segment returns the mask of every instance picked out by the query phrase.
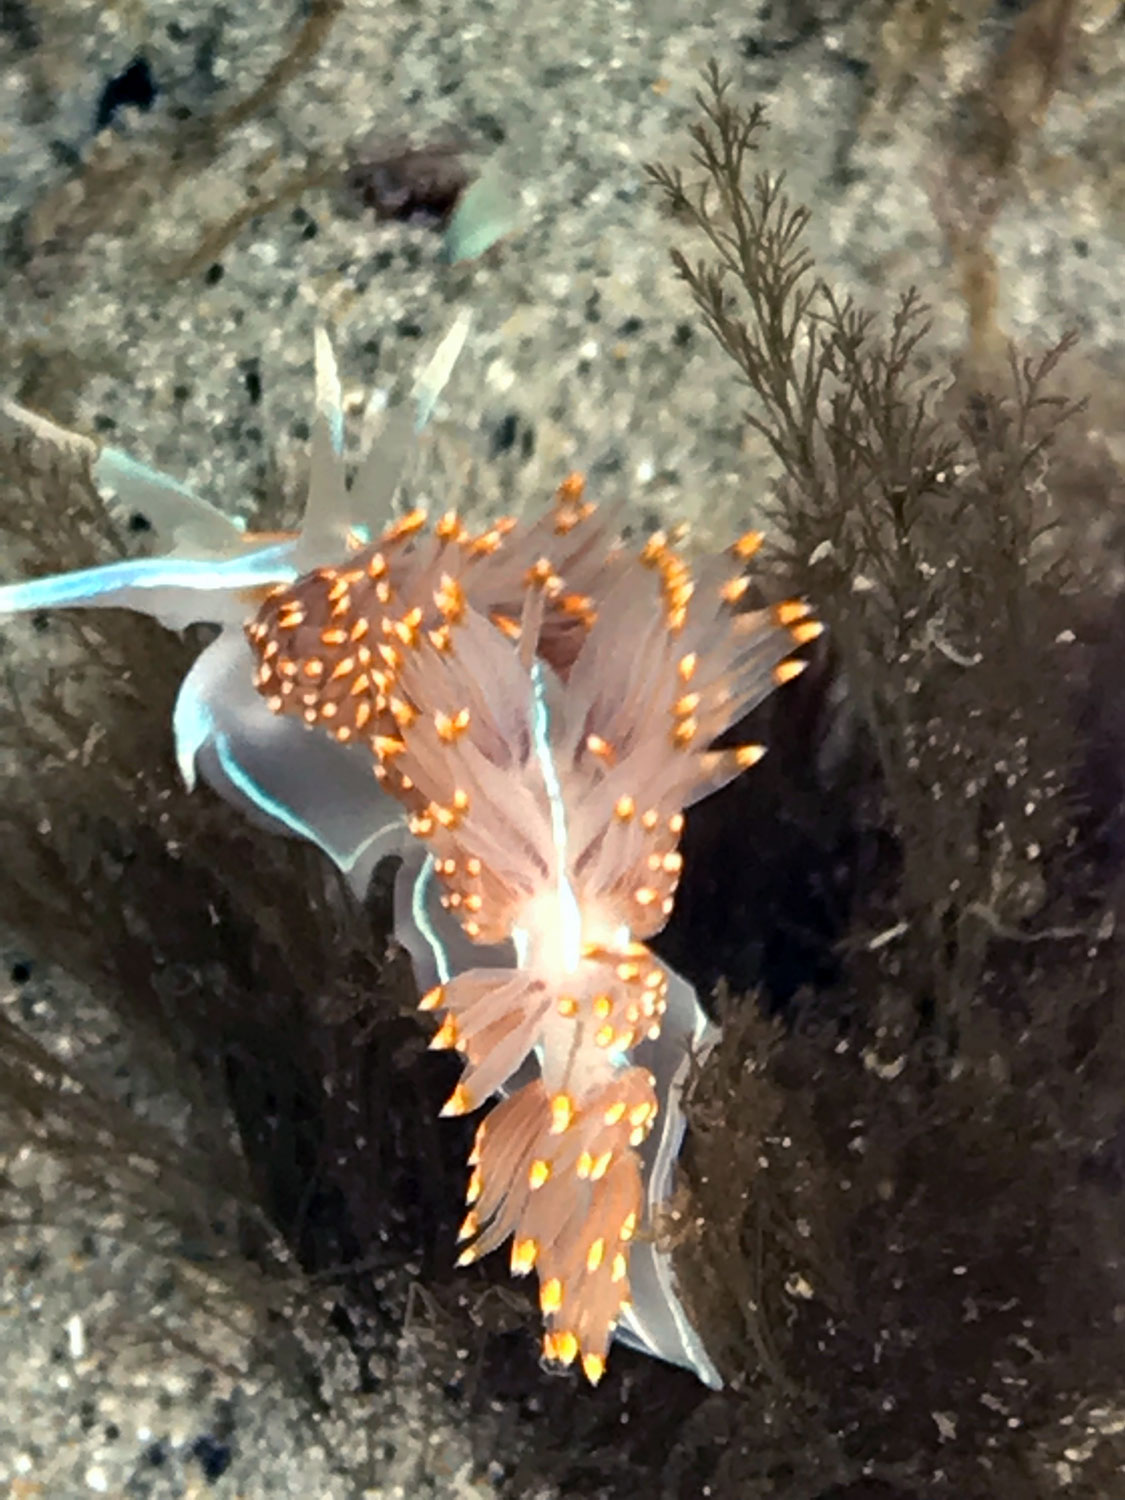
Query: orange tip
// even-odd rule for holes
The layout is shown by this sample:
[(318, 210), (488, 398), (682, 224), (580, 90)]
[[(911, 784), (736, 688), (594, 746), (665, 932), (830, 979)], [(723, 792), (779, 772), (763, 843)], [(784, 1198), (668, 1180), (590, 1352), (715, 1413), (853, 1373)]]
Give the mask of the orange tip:
[(735, 762), (741, 768), (746, 769), (755, 765), (761, 760), (766, 753), (766, 746), (761, 744), (748, 744), (735, 748)]
[(791, 628), (790, 633), (792, 638), (796, 644), (803, 645), (819, 638), (824, 632), (825, 627), (822, 621), (815, 620), (807, 620)]
[(433, 1035), (428, 1045), (430, 1050), (441, 1050), (455, 1047), (457, 1042), (457, 1032), (456, 1023), (453, 1016), (449, 1013), (446, 1017), (438, 1031)]
[(513, 1275), (527, 1275), (533, 1268), (538, 1255), (538, 1244), (534, 1238), (529, 1237), (522, 1239), (515, 1239), (512, 1246), (510, 1266)]
[(805, 602), (798, 600), (787, 600), (774, 606), (773, 612), (776, 623), (781, 626), (791, 626), (807, 618), (811, 611), (811, 607)]
[(748, 530), (739, 537), (733, 544), (731, 549), (735, 556), (744, 561), (754, 556), (764, 542), (764, 533), (756, 530)]
[(578, 1342), (574, 1333), (569, 1331), (562, 1331), (555, 1334), (553, 1340), (553, 1357), (566, 1365), (572, 1364), (577, 1356), (578, 1352)]
[(458, 1116), (469, 1112), (472, 1107), (467, 1091), (462, 1084), (458, 1084), (453, 1093), (447, 1101), (440, 1112), (442, 1117)]
[(773, 680), (779, 687), (793, 680), (804, 672), (808, 664), (803, 661), (790, 659), (782, 662), (773, 670)]
[(529, 1188), (534, 1191), (540, 1188), (549, 1180), (551, 1173), (550, 1163), (542, 1159), (536, 1159), (531, 1163), (528, 1174)]

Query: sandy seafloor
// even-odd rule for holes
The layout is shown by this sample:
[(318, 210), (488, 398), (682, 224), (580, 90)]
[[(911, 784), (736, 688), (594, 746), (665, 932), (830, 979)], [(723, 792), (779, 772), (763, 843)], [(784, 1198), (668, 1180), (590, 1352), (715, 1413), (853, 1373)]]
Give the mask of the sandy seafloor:
[[(1003, 9), (952, 35), (938, 56), (902, 55), (894, 3), (789, 5), (741, 0), (497, 0), (477, 4), (347, 0), (315, 59), (253, 117), (228, 130), (210, 162), (174, 181), (162, 168), (162, 139), (179, 111), (214, 112), (250, 92), (286, 48), (307, 6), (246, 0), (2, 0), (0, 13), (0, 385), (64, 423), (119, 443), (242, 514), (276, 474), (296, 493), (309, 417), (313, 325), (331, 321), (350, 402), (375, 385), (393, 392), (463, 306), (476, 315), (467, 346), (437, 415), (449, 443), (479, 465), (477, 502), (537, 506), (569, 468), (586, 469), (597, 498), (627, 494), (641, 524), (680, 516), (722, 539), (752, 521), (769, 473), (763, 451), (740, 428), (741, 392), (695, 319), (667, 258), (676, 233), (643, 179), (645, 161), (684, 162), (700, 67), (715, 54), (742, 95), (768, 106), (767, 160), (812, 208), (811, 240), (826, 274), (871, 303), (916, 280), (936, 307), (931, 356), (940, 364), (964, 346), (964, 310), (938, 217), (952, 98), (981, 65), (1006, 19)], [(499, 1475), (472, 1468), (467, 1444), (419, 1357), (399, 1363), (396, 1388), (362, 1396), (349, 1352), (325, 1331), (311, 1355), (324, 1374), (316, 1401), (233, 1316), (206, 1326), (163, 1259), (120, 1237), (112, 1203), (70, 1202), (41, 1158), (23, 1156), (5, 1167), (34, 1207), (23, 1225), (0, 1229), (0, 1483), (12, 1497), (145, 1496), (489, 1496)], [(1125, 348), (1125, 33), (1108, 4), (1086, 6), (1080, 67), (1063, 79), (991, 238), (1001, 272), (998, 326), (1033, 347), (1077, 327), (1084, 357), (1119, 377)], [(188, 275), (176, 274), (210, 231), (247, 203), (371, 131), (429, 140), (462, 130), (484, 158), (498, 151), (521, 200), (519, 230), (480, 261), (449, 267), (427, 227), (376, 223), (333, 185), (261, 215)], [(103, 1005), (9, 935), (0, 998), (42, 1036), (59, 1038), (140, 1110), (174, 1125), (180, 1103), (154, 1090)], [(95, 142), (91, 125), (105, 84), (143, 51), (160, 91), (149, 113), (129, 112)], [(107, 193), (88, 185), (120, 165)]]

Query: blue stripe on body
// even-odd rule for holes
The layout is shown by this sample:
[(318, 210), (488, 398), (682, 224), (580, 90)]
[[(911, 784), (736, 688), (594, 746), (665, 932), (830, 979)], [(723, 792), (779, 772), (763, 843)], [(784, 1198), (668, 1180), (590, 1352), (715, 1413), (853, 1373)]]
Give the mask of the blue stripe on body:
[(427, 907), (427, 900), (434, 874), (434, 858), (428, 855), (411, 891), (411, 913), (415, 925), (429, 946), (433, 955), (437, 973), (441, 983), (448, 983), (452, 973), (447, 950), (432, 924)]
[(92, 568), (0, 585), (0, 613), (108, 602), (111, 595), (132, 590), (178, 589), (188, 592), (231, 592), (276, 583), (291, 583), (299, 576), (291, 560), (293, 543), (276, 543), (241, 556), (223, 559), (189, 559), (170, 557), (129, 559)]
[(330, 856), (345, 873), (351, 868), (352, 861), (341, 865), (337, 851), (326, 848), (322, 839), (315, 829), (299, 817), (284, 803), (270, 795), (240, 764), (234, 754), (229, 737), (220, 731), (213, 735), (213, 741), (220, 766), (233, 785), (257, 807), (293, 833), (312, 843)]

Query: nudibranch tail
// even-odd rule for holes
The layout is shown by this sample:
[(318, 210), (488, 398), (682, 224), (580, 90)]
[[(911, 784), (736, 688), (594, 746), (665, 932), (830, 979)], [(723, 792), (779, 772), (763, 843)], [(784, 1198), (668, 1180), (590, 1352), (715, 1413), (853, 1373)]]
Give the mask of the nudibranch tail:
[(541, 1306), (547, 1323), (543, 1352), (550, 1358), (569, 1365), (579, 1358), (586, 1377), (596, 1384), (604, 1371), (610, 1338), (629, 1302), (629, 1253), (643, 1210), (642, 1168), (636, 1149), (653, 1127), (659, 1108), (650, 1074), (641, 1067), (620, 1069), (606, 1084), (576, 1101), (567, 1095), (549, 1095), (542, 1079), (533, 1080), (495, 1108), (477, 1130), (467, 1201), (469, 1209), (460, 1237), (471, 1241), (458, 1262), (464, 1264), (492, 1251), (512, 1236), (511, 1265), (517, 1274), (538, 1270)]
[(671, 1255), (656, 1231), (660, 1216), (673, 1192), (675, 1168), (687, 1126), (681, 1100), (691, 1069), (699, 1068), (720, 1035), (701, 1008), (694, 988), (678, 973), (662, 965), (666, 986), (660, 1038), (640, 1042), (634, 1054), (637, 1064), (651, 1069), (660, 1108), (654, 1129), (639, 1149), (644, 1168), (645, 1212), (629, 1258), (631, 1305), (624, 1310), (617, 1337), (629, 1346), (692, 1371), (705, 1384), (717, 1390), (724, 1382), (683, 1305)]

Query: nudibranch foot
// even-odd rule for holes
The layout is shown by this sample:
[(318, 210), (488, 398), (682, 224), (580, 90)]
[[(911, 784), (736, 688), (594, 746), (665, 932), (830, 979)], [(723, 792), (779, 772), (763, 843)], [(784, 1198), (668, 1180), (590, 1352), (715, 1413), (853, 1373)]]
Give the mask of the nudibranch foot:
[(253, 685), (253, 661), (241, 632), (225, 631), (200, 654), (183, 681), (174, 707), (173, 724), (177, 760), (184, 783), (190, 791), (199, 777), (257, 827), (309, 841), (321, 849), (343, 875), (356, 897), (362, 900), (379, 859), (402, 852), (409, 840), (399, 804), (384, 793), (371, 774), (368, 754), (307, 733), (299, 722), (269, 713)]

